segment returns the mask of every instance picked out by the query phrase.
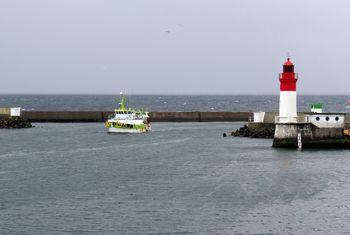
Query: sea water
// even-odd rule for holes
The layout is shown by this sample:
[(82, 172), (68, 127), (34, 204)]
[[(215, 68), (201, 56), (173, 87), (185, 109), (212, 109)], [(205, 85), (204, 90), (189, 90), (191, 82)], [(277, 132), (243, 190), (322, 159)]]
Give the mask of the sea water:
[(73, 123), (65, 124), (49, 123), (45, 124), (35, 123), (36, 128), (16, 130), (0, 130), (0, 234), (238, 234), (311, 234), (315, 233), (334, 234), (350, 231), (350, 150), (324, 150), (304, 151), (273, 149), (271, 139), (261, 139), (222, 137), (222, 133), (240, 127), (244, 123), (153, 123), (153, 132), (133, 135), (107, 134), (102, 123)]
[[(183, 95), (127, 95), (128, 106), (135, 108), (143, 108), (149, 111), (232, 111), (236, 112), (253, 111), (278, 111), (279, 105), (279, 95)], [(107, 111), (114, 110), (120, 101), (118, 95), (0, 95), (0, 107), (21, 107), (27, 110), (52, 111), (70, 111), (75, 110), (79, 111), (83, 110), (92, 111)], [(308, 96), (298, 95), (298, 107), (299, 111), (310, 111), (310, 105), (314, 103), (324, 103), (324, 112), (349, 112), (348, 102), (350, 96), (332, 96), (318, 95)]]

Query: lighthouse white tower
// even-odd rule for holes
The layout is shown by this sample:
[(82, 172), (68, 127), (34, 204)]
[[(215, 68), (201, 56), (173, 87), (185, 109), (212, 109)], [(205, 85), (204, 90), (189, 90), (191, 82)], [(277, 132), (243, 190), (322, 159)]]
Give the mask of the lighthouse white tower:
[(297, 122), (297, 102), (296, 85), (298, 78), (298, 74), (294, 72), (294, 65), (291, 61), (289, 56), (283, 66), (283, 73), (279, 74), (280, 86), (280, 93), (279, 112), (278, 123), (290, 123)]

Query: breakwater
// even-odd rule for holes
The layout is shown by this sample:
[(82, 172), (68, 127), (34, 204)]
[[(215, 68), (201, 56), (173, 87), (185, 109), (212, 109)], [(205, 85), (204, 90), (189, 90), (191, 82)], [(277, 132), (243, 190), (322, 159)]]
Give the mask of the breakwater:
[(29, 128), (33, 127), (31, 123), (27, 120), (24, 119), (20, 117), (3, 117), (1, 118), (0, 119), (0, 129), (14, 129), (25, 128)]
[(236, 130), (229, 133), (223, 133), (223, 137), (231, 136), (238, 137), (260, 138), (274, 138), (275, 127), (275, 123), (253, 123), (251, 122)]
[[(149, 112), (151, 122), (225, 122), (246, 121), (253, 115), (251, 112)], [(20, 116), (32, 122), (103, 122), (107, 120), (109, 116), (113, 114), (113, 112), (107, 111), (22, 111)]]

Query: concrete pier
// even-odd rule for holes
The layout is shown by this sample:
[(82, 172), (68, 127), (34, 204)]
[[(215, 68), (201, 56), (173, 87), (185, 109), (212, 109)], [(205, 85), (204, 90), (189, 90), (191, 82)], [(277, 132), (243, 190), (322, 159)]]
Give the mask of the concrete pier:
[(294, 148), (298, 148), (298, 133), (301, 137), (302, 148), (350, 148), (350, 140), (349, 136), (344, 136), (344, 128), (320, 128), (316, 126), (311, 123), (289, 123), (287, 124), (276, 124), (275, 130), (275, 134), (273, 143), (273, 147)]
[[(151, 122), (228, 122), (243, 121), (247, 121), (253, 114), (249, 112), (149, 112)], [(22, 111), (20, 116), (32, 122), (103, 122), (107, 120), (108, 116), (114, 114), (110, 111)]]

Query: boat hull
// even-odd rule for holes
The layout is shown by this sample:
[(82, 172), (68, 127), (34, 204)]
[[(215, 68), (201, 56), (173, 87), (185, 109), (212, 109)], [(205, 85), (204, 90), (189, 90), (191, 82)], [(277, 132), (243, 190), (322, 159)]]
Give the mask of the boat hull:
[(141, 129), (135, 129), (119, 128), (111, 127), (109, 128), (108, 129), (108, 133), (128, 133), (132, 134), (137, 133), (144, 133), (149, 131), (149, 130), (145, 128)]

